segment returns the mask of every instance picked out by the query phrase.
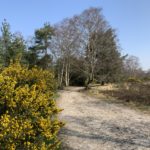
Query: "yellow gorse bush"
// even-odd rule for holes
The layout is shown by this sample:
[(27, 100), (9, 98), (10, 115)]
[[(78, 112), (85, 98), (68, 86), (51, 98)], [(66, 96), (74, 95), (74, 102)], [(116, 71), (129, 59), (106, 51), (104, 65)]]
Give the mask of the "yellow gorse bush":
[(53, 74), (49, 71), (45, 71), (41, 69), (34, 68), (29, 70), (27, 67), (22, 67), (19, 63), (15, 63), (10, 65), (10, 66), (1, 71), (0, 76), (0, 149), (9, 150), (14, 150), (18, 149), (25, 150), (40, 150), (57, 149), (60, 143), (57, 138), (57, 134), (63, 124), (57, 119), (57, 115), (60, 110), (56, 106), (54, 99), (53, 101), (54, 90), (56, 86)]

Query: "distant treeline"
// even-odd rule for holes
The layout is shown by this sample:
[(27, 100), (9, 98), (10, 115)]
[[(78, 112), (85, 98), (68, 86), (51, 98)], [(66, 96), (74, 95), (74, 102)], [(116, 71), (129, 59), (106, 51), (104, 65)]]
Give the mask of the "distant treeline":
[(1, 26), (0, 47), (0, 63), (1, 67), (9, 66), (10, 62), (14, 62), (18, 59), (20, 59), (20, 63), (28, 65), (30, 69), (35, 65), (43, 69), (49, 69), (53, 70), (58, 81), (58, 84), (61, 88), (64, 84), (65, 86), (72, 85), (87, 85), (92, 82), (104, 83), (105, 82), (116, 82), (120, 81), (125, 80), (130, 77), (139, 78), (140, 77), (147, 79), (149, 78), (149, 72), (145, 73), (139, 66), (137, 57), (133, 56), (122, 56), (120, 50), (121, 49), (118, 42), (117, 36), (114, 30), (105, 19), (100, 8), (90, 8), (77, 15), (76, 15), (71, 18), (67, 18), (58, 23), (54, 25), (50, 25), (50, 23), (45, 23), (44, 26), (39, 29), (36, 29), (32, 39), (25, 40), (21, 33), (13, 33), (11, 32), (9, 23), (5, 20), (3, 21)]

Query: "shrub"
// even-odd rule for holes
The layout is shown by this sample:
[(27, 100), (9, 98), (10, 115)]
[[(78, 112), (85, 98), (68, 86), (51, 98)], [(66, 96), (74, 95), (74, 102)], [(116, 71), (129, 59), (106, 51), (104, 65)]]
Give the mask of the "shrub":
[(140, 83), (142, 81), (140, 79), (134, 78), (128, 78), (127, 81), (129, 83), (133, 83), (131, 84), (136, 83)]
[(118, 97), (118, 98), (122, 100), (127, 100), (125, 101), (129, 102), (131, 101), (136, 103), (139, 104), (148, 105), (149, 107), (150, 103), (150, 84), (147, 84), (143, 82), (137, 80), (135, 81), (131, 81), (126, 83), (120, 84), (120, 85), (117, 91), (113, 91), (114, 95)]
[(57, 137), (57, 133), (63, 124), (57, 119), (57, 115), (60, 110), (56, 106), (55, 102), (52, 98), (54, 94), (53, 90), (54, 91), (56, 86), (53, 75), (50, 71), (44, 71), (40, 69), (34, 68), (30, 70), (26, 67), (22, 67), (19, 63), (15, 63), (10, 65), (9, 67), (4, 69), (0, 74), (0, 149), (9, 150), (13, 150), (17, 149), (26, 150), (38, 150), (57, 149), (60, 143)]

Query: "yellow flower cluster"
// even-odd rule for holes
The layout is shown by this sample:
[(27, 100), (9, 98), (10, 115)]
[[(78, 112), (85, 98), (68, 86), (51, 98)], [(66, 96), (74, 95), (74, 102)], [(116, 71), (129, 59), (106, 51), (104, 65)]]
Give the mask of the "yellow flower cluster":
[(8, 67), (3, 70), (0, 74), (0, 149), (5, 150), (15, 150), (19, 149), (26, 150), (40, 150), (57, 149), (60, 143), (57, 138), (57, 134), (63, 124), (63, 123), (58, 120), (57, 115), (60, 110), (56, 107), (55, 100), (52, 99), (56, 85), (54, 79), (53, 73), (36, 68), (30, 69), (30, 71), (27, 67), (23, 67), (18, 63), (15, 64), (12, 64)]

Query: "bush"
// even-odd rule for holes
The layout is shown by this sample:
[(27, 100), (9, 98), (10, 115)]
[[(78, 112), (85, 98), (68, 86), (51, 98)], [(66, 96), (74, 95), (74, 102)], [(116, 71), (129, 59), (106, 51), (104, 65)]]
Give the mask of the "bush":
[(22, 150), (37, 150), (58, 149), (60, 141), (57, 138), (57, 134), (59, 130), (63, 124), (57, 119), (57, 115), (60, 110), (56, 106), (55, 101), (52, 99), (56, 85), (54, 81), (54, 78), (52, 73), (48, 71), (44, 71), (40, 69), (34, 68), (30, 70), (26, 67), (21, 67), (20, 63), (16, 63), (9, 66), (9, 67), (4, 69), (0, 74), (0, 149), (9, 150), (21, 149)]
[(127, 81), (129, 83), (133, 83), (131, 84), (136, 83), (140, 83), (142, 81), (140, 79), (134, 78), (128, 78)]

